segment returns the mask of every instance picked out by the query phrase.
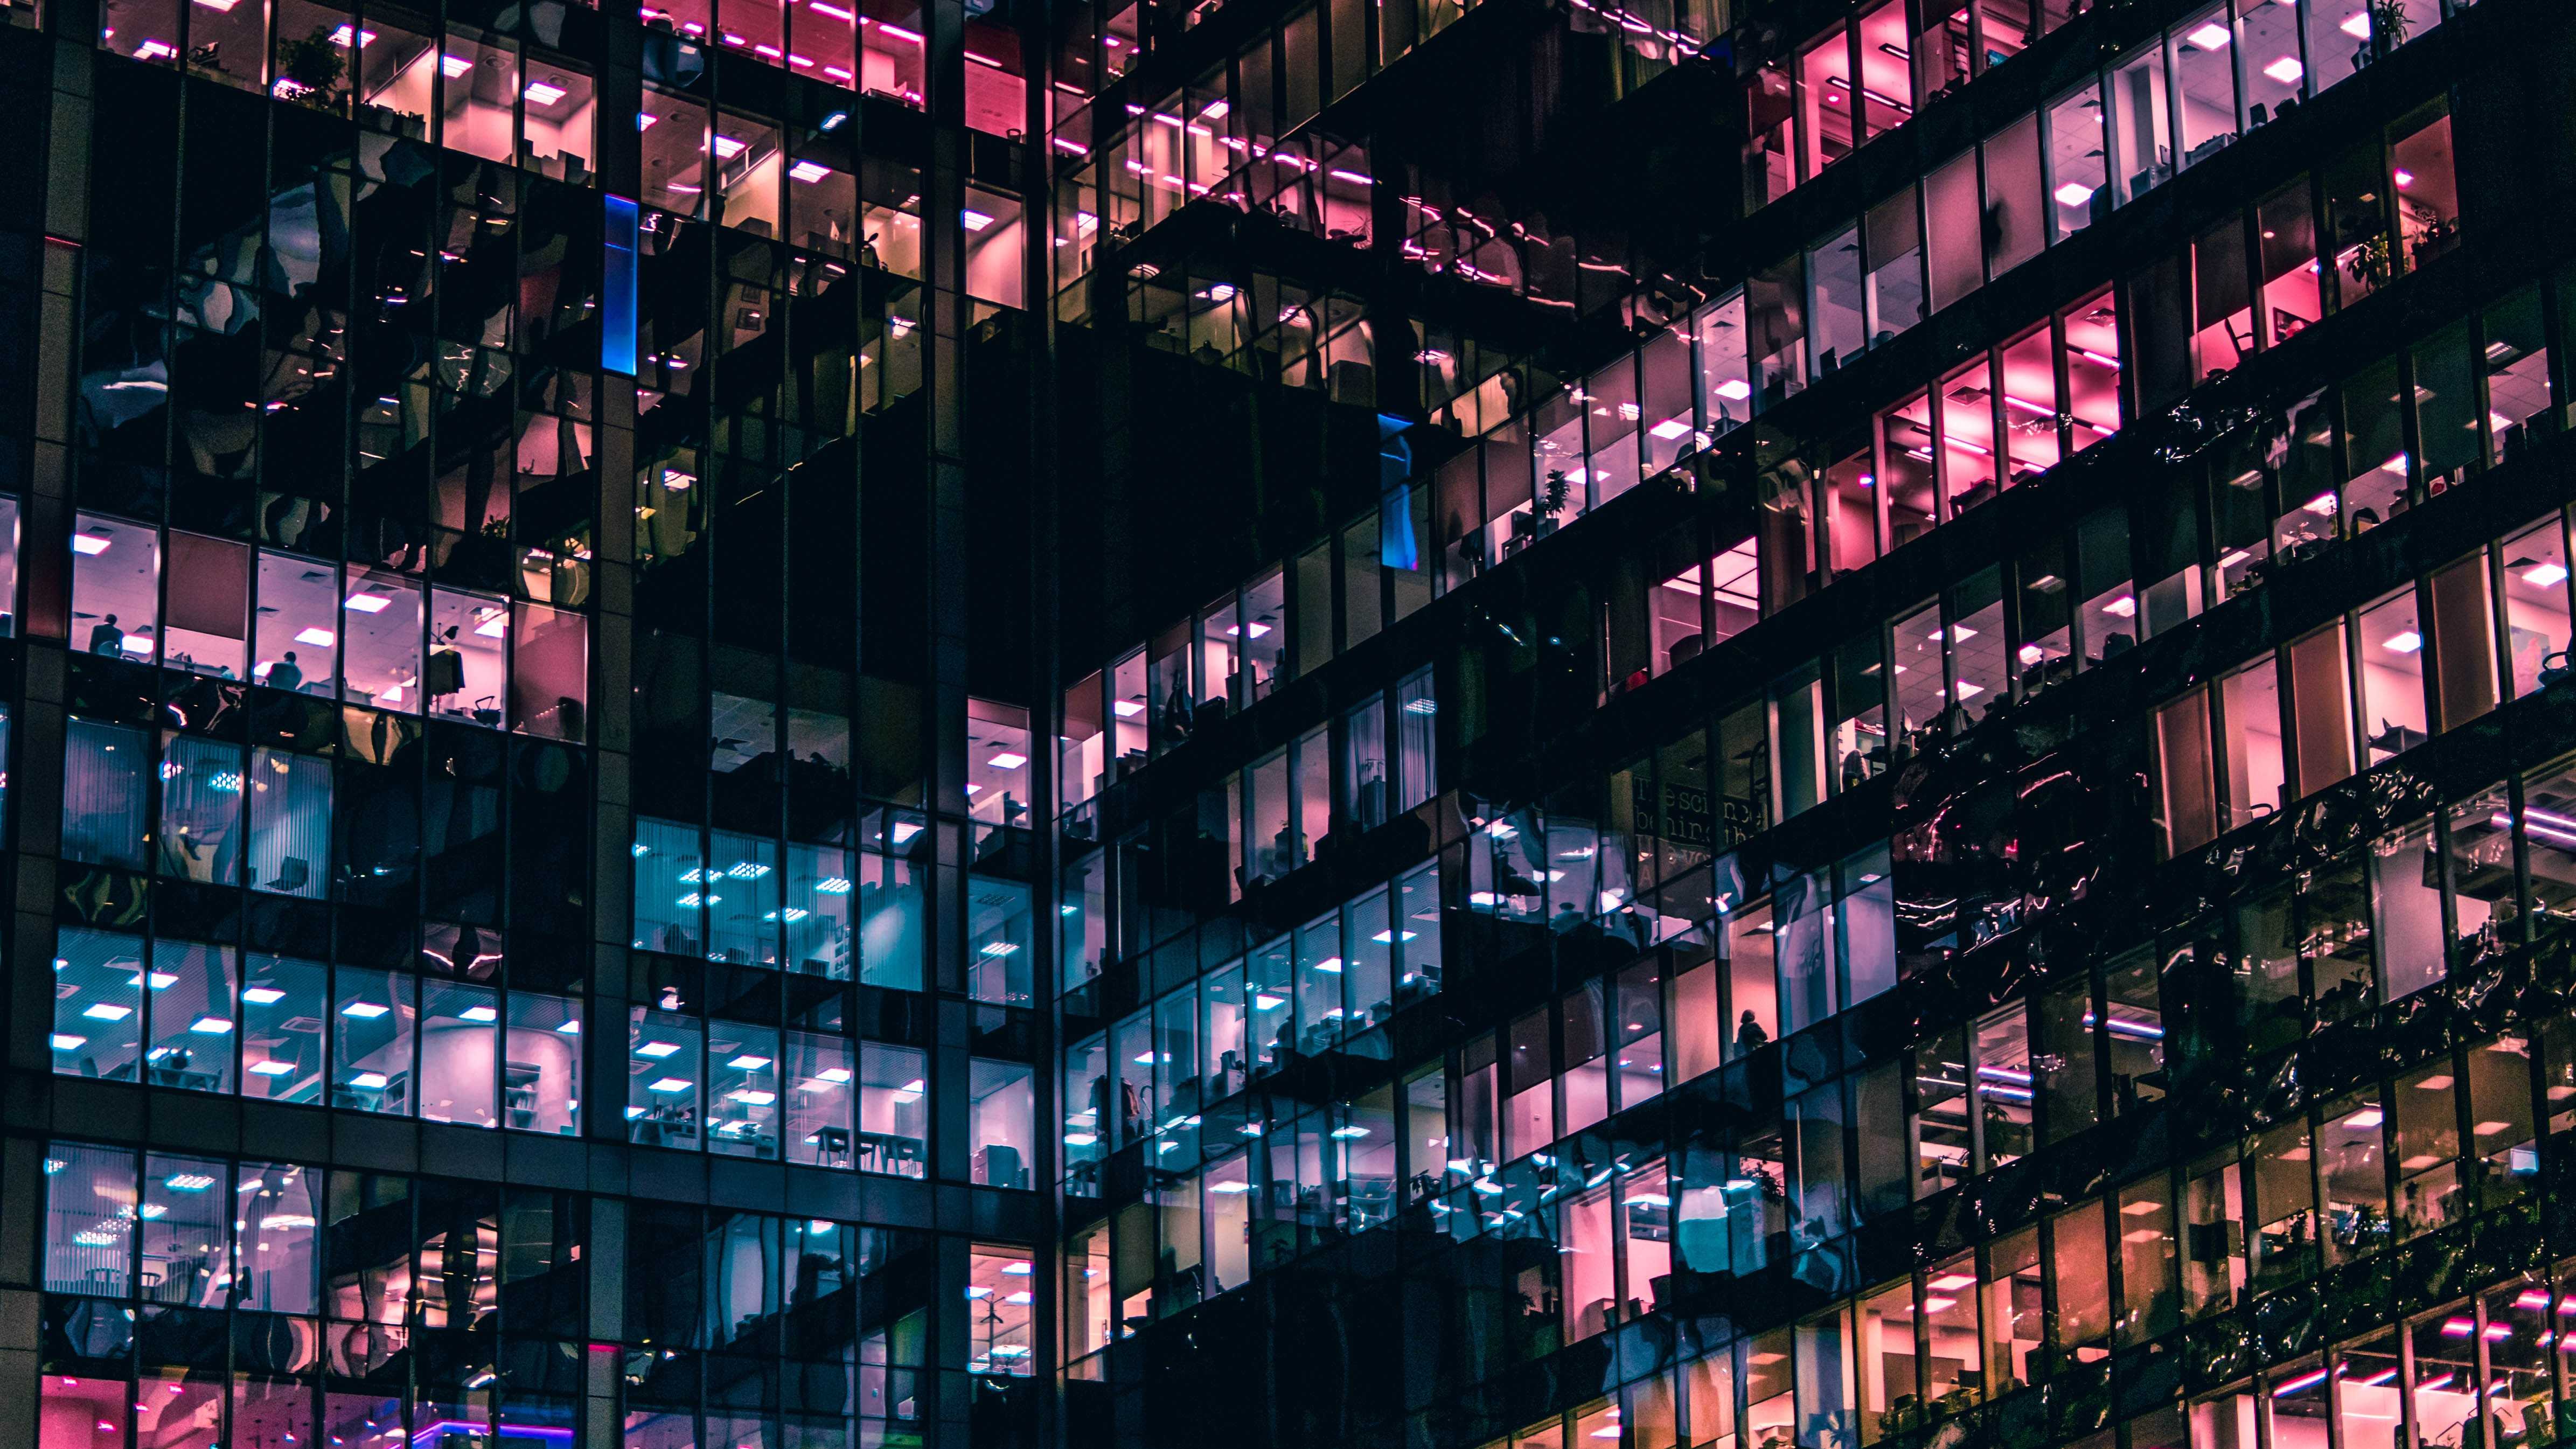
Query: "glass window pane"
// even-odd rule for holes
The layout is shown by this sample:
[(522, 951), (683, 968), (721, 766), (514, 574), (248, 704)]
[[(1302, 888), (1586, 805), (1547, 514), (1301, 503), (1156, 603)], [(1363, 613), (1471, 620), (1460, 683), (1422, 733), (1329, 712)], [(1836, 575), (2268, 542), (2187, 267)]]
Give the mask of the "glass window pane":
[(231, 1277), (232, 1211), (228, 1164), (214, 1160), (151, 1154), (144, 1161), (140, 1216), (138, 1281), (146, 1301), (219, 1309), (227, 1300)]
[(787, 926), (787, 962), (796, 972), (849, 981), (856, 942), (850, 930), (850, 913), (854, 884), (850, 877), (849, 852), (839, 846), (787, 845), (787, 875), (782, 918)]
[(2238, 115), (2235, 92), (2233, 37), (2224, 3), (2182, 20), (2170, 31), (2175, 105), (2182, 152), (2179, 165), (2187, 168), (2224, 147), (2236, 135)]
[(700, 1144), (699, 1089), (704, 1035), (699, 1018), (685, 1014), (629, 1007), (629, 1080), (625, 1110), (631, 1142), (695, 1150)]
[(2173, 174), (2172, 132), (2161, 47), (2145, 47), (2117, 66), (2111, 79), (2112, 117), (2109, 126), (2111, 175), (2116, 183), (2116, 204), (2126, 204)]
[(240, 1008), (236, 996), (235, 952), (232, 947), (162, 940), (153, 943), (150, 970), (145, 976), (149, 1042), (145, 1053), (146, 1081), (153, 1086), (222, 1093), (233, 1089), (235, 1040), (240, 1027)]
[(343, 698), (412, 714), (421, 712), (421, 634), (424, 618), (422, 589), (417, 583), (390, 573), (369, 573), (353, 570), (342, 602)]
[(159, 542), (156, 531), (148, 526), (83, 515), (77, 521), (73, 538), (73, 642), (91, 654), (148, 661), (155, 658), (159, 591)]
[(2360, 656), (2363, 702), (2363, 729), (2372, 765), (2429, 739), (2420, 625), (2415, 591), (2409, 587), (2362, 611), (2356, 646)]
[(243, 678), (248, 667), (246, 649), (251, 551), (243, 544), (174, 531), (170, 536), (164, 659), (166, 665), (228, 680)]
[(2048, 178), (2052, 240), (2062, 240), (2092, 223), (2110, 204), (2105, 192), (2108, 176), (2104, 115), (2097, 83), (2090, 81), (2052, 101), (2046, 110)]
[(497, 728), (502, 724), (507, 624), (506, 605), (499, 599), (441, 589), (433, 591), (430, 614), (430, 652), (423, 690), (435, 715)]
[(926, 1174), (927, 1091), (925, 1054), (918, 1050), (870, 1042), (862, 1043), (857, 1164), (861, 1170), (916, 1177)]
[(254, 953), (244, 972), (241, 1031), (244, 1095), (278, 1101), (320, 1103), (325, 1073), (326, 969), (321, 963)]
[(1021, 1189), (1030, 1186), (1029, 1166), (1033, 1161), (1033, 1070), (1024, 1064), (978, 1059), (970, 1061), (971, 1108), (969, 1146), (972, 1153), (972, 1181), (989, 1186)]
[(332, 1106), (350, 1110), (408, 1115), (412, 1110), (412, 1041), (415, 1025), (414, 978), (402, 973), (341, 967), (334, 970)]
[(2286, 756), (2283, 743), (2278, 673), (2274, 660), (2266, 656), (2225, 676), (2220, 701), (2224, 719), (2224, 764), (2230, 829), (2273, 814), (2286, 806)]
[(69, 1144), (53, 1144), (46, 1157), (45, 1265), (42, 1284), (49, 1292), (123, 1298), (131, 1287), (132, 1232), (138, 1200), (138, 1163), (131, 1151)]
[[(316, 1175), (298, 1166), (246, 1161), (239, 1165), (235, 1201), (240, 1247), (236, 1305), (242, 1309), (284, 1313), (312, 1313), (318, 1306), (318, 1277), (321, 1259)], [(237, 1410), (235, 1425), (237, 1443), (245, 1425)]]
[(51, 1053), (55, 1073), (116, 1080), (136, 1080), (142, 1052), (144, 975), (144, 944), (141, 938), (67, 927), (59, 933), (54, 964), (54, 1017), (51, 1035)]
[(638, 817), (633, 847), (633, 947), (695, 957), (701, 952), (705, 873), (698, 829), (689, 824)]
[(258, 890), (316, 899), (324, 896), (330, 869), (330, 836), (332, 824), (332, 772), (329, 760), (258, 748), (251, 753), (248, 847), (251, 886)]
[(238, 885), (240, 874), (241, 823), (245, 791), (243, 751), (235, 746), (188, 736), (168, 735), (160, 771), (162, 789), (159, 868), (163, 875), (217, 885)]
[(499, 1033), (498, 994), (490, 986), (427, 979), (421, 985), (419, 1114), (429, 1120), (483, 1127), (497, 1126), (495, 1049)]
[(1812, 245), (1806, 254), (1810, 321), (1813, 337), (1812, 364), (1820, 377), (1856, 360), (1869, 344), (1863, 301), (1863, 261), (1860, 248), (1860, 232), (1856, 227)]
[(1033, 1002), (1032, 957), (1033, 930), (1029, 886), (994, 873), (978, 872), (969, 876), (968, 963), (970, 993), (978, 1000), (1024, 1006)]
[[(2256, 211), (2259, 242), (2258, 278), (2261, 290), (2260, 332), (2269, 344), (2285, 340), (2322, 316), (2321, 285), (2316, 251), (2315, 220), (2305, 176), (2263, 200)], [(2268, 0), (2261, 0), (2260, 9), (2279, 10)]]
[(145, 868), (145, 841), (150, 832), (148, 780), (153, 768), (151, 735), (146, 731), (75, 718), (67, 720), (63, 792), (63, 859), (140, 872)]
[(1848, 39), (1839, 24), (1799, 54), (1799, 114), (1802, 149), (1801, 177), (1810, 179), (1851, 152), (1854, 146), (1855, 102), (1849, 75), (1850, 68)]
[(782, 1135), (788, 1161), (845, 1169), (853, 1164), (853, 1106), (856, 1093), (852, 1043), (840, 1036), (791, 1031), (784, 1033), (786, 1098)]
[(509, 995), (502, 1087), (505, 1125), (512, 1129), (578, 1137), (580, 1133), (582, 1059), (580, 1000), (515, 991)]
[(2445, 973), (2444, 926), (2440, 885), (2441, 874), (2431, 826), (2426, 824), (2386, 835), (2373, 844), (2370, 865), (2372, 936), (2378, 950), (2384, 1000), (2397, 1000), (2442, 979)]
[(2419, 266), (2454, 248), (2460, 238), (2461, 214), (2453, 155), (2451, 117), (2442, 113), (2392, 138), (2392, 166), (2405, 266)]
[(1394, 1000), (1398, 1006), (1440, 990), (1443, 966), (1441, 939), (1441, 884), (1437, 865), (1425, 865), (1406, 875), (1399, 884), (1396, 909), (1400, 965)]
[(2027, 114), (1986, 141), (1983, 148), (1987, 227), (1988, 274), (1998, 277), (2038, 255), (2047, 241), (2047, 214), (2056, 208), (2045, 195), (2039, 122), (2036, 114)]
[(509, 677), (513, 728), (520, 732), (577, 742), (585, 742), (589, 640), (588, 618), (576, 612), (530, 603), (513, 603)]
[(2249, 130), (2278, 117), (2284, 104), (2298, 99), (2304, 88), (2305, 71), (2298, 32), (2298, 6), (2277, 4), (2274, 0), (2236, 0), (2238, 49), (2245, 124)]
[(1936, 523), (1932, 443), (1928, 395), (1918, 394), (1880, 415), (1877, 484), (1885, 497), (1891, 546), (1901, 545), (1930, 530)]
[(773, 1029), (712, 1020), (708, 1042), (707, 1091), (708, 1149), (723, 1154), (774, 1160), (779, 1154), (779, 1106), (781, 1079), (778, 1033)]
[(1392, 962), (1397, 950), (1396, 923), (1388, 920), (1388, 895), (1380, 889), (1345, 907), (1347, 965), (1345, 975), (1350, 1030), (1356, 1032), (1383, 1022), (1392, 1002)]
[[(695, 894), (703, 900), (711, 920), (708, 959), (776, 968), (781, 907), (779, 903), (778, 842), (765, 837), (717, 831), (712, 836), (713, 855), (695, 883), (682, 874), (683, 886), (696, 886)], [(685, 893), (678, 903), (685, 908), (699, 903)]]
[[(912, 862), (905, 856), (864, 848), (857, 858), (861, 869), (858, 909), (861, 982), (866, 984), (916, 991), (922, 989), (922, 898)], [(923, 833), (921, 826), (904, 820), (891, 826), (890, 839), (898, 847)]]
[(2510, 663), (2512, 693), (2518, 698), (2538, 691), (2545, 678), (2565, 673), (2570, 639), (2567, 554), (2560, 521), (2554, 517), (2503, 540), (2506, 645)]
[(1436, 749), (1437, 704), (1430, 670), (1423, 670), (1400, 683), (1397, 692), (1396, 809), (1410, 809), (1430, 799), (1437, 788)]

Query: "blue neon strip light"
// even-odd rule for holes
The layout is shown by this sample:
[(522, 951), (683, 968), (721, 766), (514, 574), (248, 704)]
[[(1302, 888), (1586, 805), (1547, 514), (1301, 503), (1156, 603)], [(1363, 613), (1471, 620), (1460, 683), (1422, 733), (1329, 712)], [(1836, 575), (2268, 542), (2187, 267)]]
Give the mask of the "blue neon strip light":
[(637, 277), (638, 205), (631, 200), (609, 195), (605, 200), (604, 230), (602, 369), (632, 377), (637, 369), (638, 281)]

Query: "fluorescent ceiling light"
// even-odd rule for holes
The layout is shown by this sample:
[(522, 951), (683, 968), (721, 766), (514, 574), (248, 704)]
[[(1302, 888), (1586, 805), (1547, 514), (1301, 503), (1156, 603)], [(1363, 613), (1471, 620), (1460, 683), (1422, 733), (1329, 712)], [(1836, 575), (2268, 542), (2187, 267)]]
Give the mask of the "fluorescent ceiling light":
[(569, 92), (562, 86), (544, 82), (531, 82), (525, 88), (523, 94), (528, 101), (541, 105), (551, 105), (564, 99)]

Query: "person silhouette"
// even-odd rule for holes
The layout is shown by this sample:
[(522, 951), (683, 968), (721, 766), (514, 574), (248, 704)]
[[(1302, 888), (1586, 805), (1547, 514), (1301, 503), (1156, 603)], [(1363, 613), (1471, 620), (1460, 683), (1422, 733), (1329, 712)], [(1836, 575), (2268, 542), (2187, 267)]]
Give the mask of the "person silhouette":
[(272, 665), (267, 676), (267, 683), (273, 687), (290, 691), (300, 691), (303, 680), (302, 672), (297, 662), (298, 657), (295, 651), (285, 651), (282, 660)]
[(1737, 1047), (1739, 1052), (1750, 1052), (1766, 1044), (1768, 1040), (1767, 1032), (1759, 1022), (1753, 1010), (1747, 1009), (1742, 1012), (1737, 1031)]
[(119, 626), (118, 615), (109, 612), (102, 622), (93, 627), (88, 642), (89, 652), (95, 655), (121, 656), (126, 636)]

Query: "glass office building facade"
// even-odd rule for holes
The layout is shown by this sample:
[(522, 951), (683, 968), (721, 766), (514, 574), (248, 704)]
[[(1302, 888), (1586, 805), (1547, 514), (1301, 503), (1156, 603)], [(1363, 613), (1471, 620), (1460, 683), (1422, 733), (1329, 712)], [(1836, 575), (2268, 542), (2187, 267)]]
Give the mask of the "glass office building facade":
[(2576, 886), (2576, 13), (2548, 0), (674, 0), (5, 0), (0, 46), (0, 1006), (0, 1437), (49, 1449), (1163, 1449), (2545, 1449), (2576, 1425)]

